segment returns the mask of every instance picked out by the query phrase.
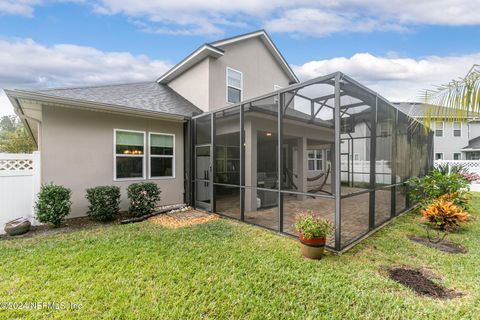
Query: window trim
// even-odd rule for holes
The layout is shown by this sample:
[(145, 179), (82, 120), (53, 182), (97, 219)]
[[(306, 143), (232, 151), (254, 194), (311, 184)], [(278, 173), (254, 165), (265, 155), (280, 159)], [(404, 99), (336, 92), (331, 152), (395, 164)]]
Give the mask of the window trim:
[[(323, 149), (307, 149), (307, 169), (309, 172), (318, 171), (324, 171), (324, 166), (325, 164), (323, 152)], [(309, 161), (314, 161), (314, 169), (312, 170), (310, 170), (308, 165)], [(312, 151), (314, 152), (314, 156), (313, 158), (309, 157), (309, 152)], [(321, 160), (321, 164), (320, 169), (317, 165), (317, 161)], [(316, 156), (318, 152), (321, 156), (321, 158), (320, 159), (316, 157)]]
[[(455, 137), (462, 137), (462, 122), (460, 122), (456, 121), (452, 123), (452, 136)], [(459, 129), (455, 129), (455, 123), (457, 123), (461, 126), (460, 127)], [(456, 136), (455, 134), (455, 130), (459, 130), (460, 131), (460, 135)]]
[[(437, 161), (443, 161), (444, 159), (444, 153), (442, 152), (435, 152), (434, 156), (434, 160)], [(441, 159), (436, 159), (436, 156), (437, 154), (441, 154), (441, 156), (442, 154)]]
[(457, 161), (460, 160), (462, 160), (462, 153), (460, 152), (453, 152), (452, 156), (452, 160), (455, 160), (455, 156), (456, 154), (460, 155), (460, 159), (457, 159)]
[[(113, 181), (140, 181), (146, 179), (146, 156), (147, 150), (146, 131), (133, 130), (123, 129), (114, 128), (113, 133)], [(143, 135), (144, 151), (142, 155), (124, 155), (116, 153), (116, 136), (117, 132), (123, 132), (142, 133)], [(123, 157), (133, 157), (137, 158), (142, 157), (142, 177), (124, 178), (117, 178), (117, 164), (116, 160), (118, 156)]]
[[(151, 180), (164, 180), (175, 179), (176, 177), (176, 165), (175, 167), (176, 156), (175, 152), (176, 150), (175, 145), (176, 147), (176, 138), (175, 134), (168, 133), (154, 132), (150, 132), (149, 130), (148, 135), (148, 179)], [(155, 135), (159, 135), (172, 136), (173, 138), (173, 155), (152, 155), (151, 152), (151, 138), (152, 134)], [(154, 177), (151, 176), (151, 160), (152, 156), (154, 158), (172, 158), (172, 176)]]
[[(236, 104), (228, 101), (228, 88), (231, 87), (235, 89), (240, 90), (240, 101), (243, 101), (243, 73), (240, 71), (233, 68), (227, 66), (226, 69), (226, 102), (229, 104)], [(240, 73), (241, 78), (240, 85), (242, 87), (236, 87), (228, 84), (228, 74), (229, 70), (239, 73)]]

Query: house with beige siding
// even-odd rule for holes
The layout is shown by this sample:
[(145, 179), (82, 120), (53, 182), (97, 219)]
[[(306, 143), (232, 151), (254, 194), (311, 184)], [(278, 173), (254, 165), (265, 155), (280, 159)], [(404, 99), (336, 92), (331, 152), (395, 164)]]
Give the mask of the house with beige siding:
[(423, 129), (413, 132), (408, 125), (409, 118), (381, 96), (340, 72), (321, 76), (301, 83), (267, 33), (261, 30), (202, 45), (170, 70), (149, 82), (39, 90), (5, 90), (16, 112), (39, 148), (41, 161), (41, 182), (59, 184), (72, 189), (72, 217), (83, 216), (87, 211), (86, 189), (93, 186), (116, 185), (122, 189), (122, 210), (127, 208), (126, 186), (135, 182), (155, 182), (161, 189), (161, 205), (187, 203), (209, 211), (291, 235), (296, 235), (292, 225), (298, 210), (313, 210), (335, 223), (335, 235), (327, 244), (338, 252), (410, 207), (404, 184), (409, 177), (424, 174), (431, 166), (431, 135)]

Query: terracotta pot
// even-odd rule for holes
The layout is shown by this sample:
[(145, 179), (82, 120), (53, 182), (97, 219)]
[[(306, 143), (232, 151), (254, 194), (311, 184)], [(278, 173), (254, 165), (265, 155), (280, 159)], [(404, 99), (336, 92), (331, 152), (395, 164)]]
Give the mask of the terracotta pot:
[(323, 255), (326, 241), (326, 237), (320, 237), (312, 238), (308, 239), (304, 238), (302, 233), (300, 233), (301, 253), (302, 251), (303, 256), (312, 259), (320, 259)]
[(12, 236), (21, 235), (26, 233), (30, 230), (31, 224), (29, 220), (25, 218), (19, 218), (17, 219), (16, 219), (6, 223), (4, 229), (6, 233), (10, 236)]

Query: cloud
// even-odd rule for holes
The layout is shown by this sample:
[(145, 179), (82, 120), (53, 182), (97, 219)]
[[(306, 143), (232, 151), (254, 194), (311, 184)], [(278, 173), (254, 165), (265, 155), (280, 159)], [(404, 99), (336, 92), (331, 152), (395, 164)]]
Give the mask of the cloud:
[[(0, 88), (36, 88), (91, 85), (154, 80), (170, 68), (171, 64), (161, 60), (155, 60), (143, 55), (133, 55), (127, 52), (106, 52), (90, 47), (67, 44), (60, 44), (52, 46), (44, 46), (29, 39), (8, 41), (0, 39)], [(11, 107), (0, 93), (0, 113)]]
[(34, 6), (41, 4), (41, 0), (0, 0), (0, 14), (17, 15), (28, 17), (32, 17), (34, 10)]
[(272, 19), (265, 24), (266, 29), (273, 32), (285, 32), (303, 35), (324, 36), (338, 32), (358, 32), (385, 31), (406, 31), (407, 28), (397, 24), (376, 20), (372, 18), (364, 17), (352, 13), (342, 14), (316, 9), (304, 8), (285, 11), (280, 18)]
[(367, 53), (358, 53), (350, 57), (339, 57), (323, 60), (311, 61), (299, 66), (292, 67), (301, 80), (304, 80), (338, 71), (342, 72), (352, 77), (361, 83), (376, 91), (381, 95), (393, 101), (418, 101), (421, 90), (429, 89), (433, 86), (446, 83), (453, 79), (465, 76), (472, 65), (480, 61), (480, 53), (467, 55), (442, 57), (432, 56), (417, 59), (396, 57), (393, 53), (386, 56), (377, 56)]
[(102, 14), (120, 14), (137, 19), (143, 19), (150, 27), (141, 29), (148, 32), (166, 33), (180, 35), (219, 35), (231, 24), (264, 27), (269, 31), (319, 36), (323, 36), (338, 32), (405, 31), (416, 25), (447, 25), (451, 26), (480, 24), (480, 7), (474, 1), (468, 0), (349, 0), (302, 0), (294, 1), (280, 0), (264, 1), (256, 0), (234, 1), (205, 0), (201, 1), (193, 0), (175, 1), (153, 0), (137, 0), (133, 6), (130, 0), (97, 0), (94, 5), (95, 10)]
[(268, 1), (258, 0), (229, 1), (217, 0), (180, 0), (174, 1), (158, 0), (80, 0), (0, 0), (0, 14), (14, 14), (26, 16), (33, 16), (35, 6), (59, 2), (75, 2), (82, 3), (98, 14), (107, 15), (122, 15), (133, 21), (141, 22), (140, 30), (147, 32), (177, 35), (198, 35), (217, 36), (223, 34), (224, 30), (232, 26), (241, 26), (251, 28), (265, 27), (269, 31), (316, 36), (324, 36), (338, 32), (405, 31), (419, 25), (436, 25), (459, 26), (480, 24), (480, 7), (476, 1), (468, 0), (328, 0), (321, 1), (315, 0), (272, 0)]

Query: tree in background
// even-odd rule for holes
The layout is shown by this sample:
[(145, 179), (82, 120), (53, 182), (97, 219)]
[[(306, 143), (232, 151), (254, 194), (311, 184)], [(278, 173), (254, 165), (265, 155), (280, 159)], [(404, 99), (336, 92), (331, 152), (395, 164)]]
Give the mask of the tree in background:
[(11, 153), (30, 153), (36, 150), (36, 148), (33, 142), (26, 129), (21, 122), (16, 116), (4, 116), (0, 118), (0, 152)]

